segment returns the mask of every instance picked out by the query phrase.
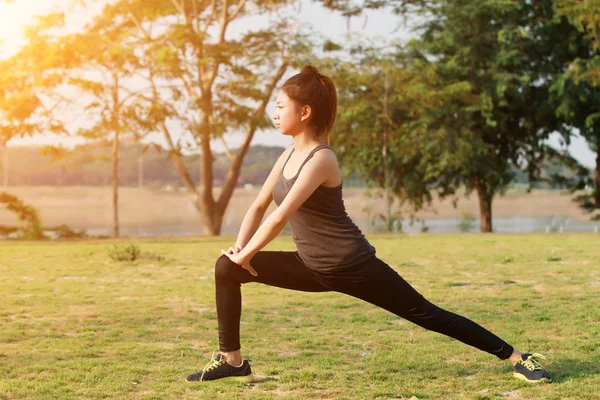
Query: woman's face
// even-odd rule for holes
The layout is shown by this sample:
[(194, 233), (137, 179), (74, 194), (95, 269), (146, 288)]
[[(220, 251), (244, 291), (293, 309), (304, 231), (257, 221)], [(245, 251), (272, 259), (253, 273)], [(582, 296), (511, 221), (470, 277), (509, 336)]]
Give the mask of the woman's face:
[(305, 113), (310, 112), (308, 106), (305, 106), (299, 109), (294, 101), (288, 97), (284, 91), (280, 89), (277, 99), (276, 110), (273, 116), (274, 123), (281, 133), (285, 135), (290, 135), (294, 136), (301, 131), (303, 123), (308, 117)]

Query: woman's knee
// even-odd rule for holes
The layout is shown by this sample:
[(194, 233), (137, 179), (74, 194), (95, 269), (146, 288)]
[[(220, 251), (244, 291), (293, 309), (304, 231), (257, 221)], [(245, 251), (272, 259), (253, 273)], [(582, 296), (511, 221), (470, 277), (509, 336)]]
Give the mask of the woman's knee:
[(421, 296), (420, 301), (413, 307), (408, 310), (407, 311), (404, 317), (408, 319), (425, 320), (433, 318), (438, 312), (439, 308)]
[(221, 279), (226, 278), (224, 279), (230, 278), (229, 279), (233, 276), (233, 272), (240, 267), (237, 265), (226, 256), (222, 254), (217, 260), (215, 264), (215, 279)]

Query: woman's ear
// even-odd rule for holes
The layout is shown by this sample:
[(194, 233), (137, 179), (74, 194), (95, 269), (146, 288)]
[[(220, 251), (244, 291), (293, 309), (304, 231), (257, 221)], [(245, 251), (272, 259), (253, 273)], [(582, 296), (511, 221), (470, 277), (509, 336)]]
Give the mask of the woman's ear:
[(309, 105), (306, 105), (302, 107), (301, 114), (301, 121), (304, 121), (308, 119), (312, 113), (312, 111)]

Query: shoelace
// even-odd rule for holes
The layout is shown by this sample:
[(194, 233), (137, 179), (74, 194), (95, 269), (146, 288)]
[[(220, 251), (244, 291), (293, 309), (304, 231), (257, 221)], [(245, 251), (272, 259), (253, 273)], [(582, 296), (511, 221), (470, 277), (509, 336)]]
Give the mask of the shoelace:
[(205, 366), (202, 371), (202, 374), (200, 378), (201, 382), (205, 373), (210, 371), (224, 364), (226, 362), (225, 361), (222, 356), (221, 356), (220, 360), (215, 360), (214, 357), (215, 352), (213, 351), (212, 356), (211, 354), (211, 359)]
[(544, 370), (544, 368), (537, 360), (537, 359), (541, 359), (545, 360), (547, 358), (546, 357), (540, 354), (535, 353), (535, 354), (530, 355), (527, 359), (527, 360), (522, 361), (522, 363), (525, 367), (531, 371), (538, 370)]

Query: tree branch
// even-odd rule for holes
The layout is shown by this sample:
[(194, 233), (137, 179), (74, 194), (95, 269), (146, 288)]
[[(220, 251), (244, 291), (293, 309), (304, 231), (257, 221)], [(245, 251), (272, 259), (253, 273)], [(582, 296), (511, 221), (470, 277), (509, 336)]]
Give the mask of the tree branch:
[(178, 12), (185, 18), (186, 18), (185, 11), (183, 6), (183, 2), (186, 0), (182, 0), (182, 3), (180, 4), (176, 1), (178, 0), (171, 0), (172, 3)]
[(240, 0), (237, 7), (233, 13), (228, 19), (228, 23), (235, 19), (244, 6), (246, 2), (246, 0)]
[(253, 114), (246, 131), (246, 135), (243, 143), (232, 162), (226, 178), (220, 195), (216, 205), (219, 212), (224, 213), (225, 210), (235, 188), (240, 172), (242, 163), (252, 140), (257, 126), (257, 122), (264, 114), (268, 102), (275, 87), (284, 74), (288, 67), (287, 61), (284, 61), (272, 77), (263, 93), (263, 97), (258, 106)]
[(225, 141), (223, 136), (221, 136), (220, 139), (225, 149), (225, 151), (229, 159), (232, 161), (234, 160), (235, 156), (230, 150), (227, 145)]
[(194, 194), (194, 198), (195, 206), (198, 208), (199, 193), (194, 185), (192, 180), (181, 158), (181, 154), (179, 150), (175, 148), (172, 140), (171, 135), (163, 120), (160, 124), (160, 128), (167, 142), (170, 152), (173, 161), (176, 167), (186, 186)]
[(152, 38), (151, 37), (150, 33), (144, 29), (140, 21), (132, 11), (129, 11), (129, 16), (132, 21), (144, 36), (148, 39)]
[[(225, 41), (225, 34), (228, 24), (228, 4), (229, 0), (224, 0), (223, 8), (221, 16), (220, 28), (219, 29), (219, 37), (218, 44), (223, 44)], [(211, 74), (204, 88), (205, 93), (209, 93), (211, 88), (218, 73), (220, 62), (216, 59), (213, 66)]]
[(207, 18), (205, 28), (203, 32), (204, 37), (205, 36), (208, 29), (212, 23), (217, 14), (216, 1), (217, 0), (211, 0), (211, 10), (210, 14)]

